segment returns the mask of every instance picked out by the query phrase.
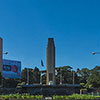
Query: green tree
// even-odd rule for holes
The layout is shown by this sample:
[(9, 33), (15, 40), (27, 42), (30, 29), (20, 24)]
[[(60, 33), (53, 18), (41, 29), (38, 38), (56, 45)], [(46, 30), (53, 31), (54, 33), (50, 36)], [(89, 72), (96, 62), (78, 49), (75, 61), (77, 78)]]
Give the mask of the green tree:
[(89, 75), (90, 77), (91, 72), (88, 68), (84, 68), (80, 70), (78, 67), (77, 72), (77, 74), (79, 79), (79, 83), (85, 83), (86, 85)]
[[(64, 66), (66, 67), (61, 67), (57, 68), (57, 72), (58, 72), (56, 76), (56, 84), (60, 84), (60, 78), (62, 74), (62, 83), (65, 84), (72, 84), (73, 82), (73, 72), (70, 70), (73, 69), (69, 66)], [(78, 83), (78, 77), (76, 72), (74, 72), (74, 75), (75, 83)]]
[(34, 81), (35, 84), (40, 84), (40, 72), (38, 68), (36, 66), (33, 73)]
[(42, 84), (46, 84), (46, 73), (42, 75)]
[(91, 70), (91, 73), (87, 81), (87, 85), (89, 86), (89, 85), (96, 88), (99, 87), (100, 87), (100, 66), (97, 66)]
[(34, 69), (28, 68), (23, 69), (22, 72), (22, 82), (28, 83), (27, 82), (27, 77), (29, 74), (29, 84), (39, 84), (40, 82), (40, 72), (38, 68), (36, 66)]

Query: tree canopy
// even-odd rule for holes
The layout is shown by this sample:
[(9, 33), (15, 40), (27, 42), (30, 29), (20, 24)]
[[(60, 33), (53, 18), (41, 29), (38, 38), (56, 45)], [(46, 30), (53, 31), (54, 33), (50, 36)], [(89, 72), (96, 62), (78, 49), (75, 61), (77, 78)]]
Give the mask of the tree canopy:
[[(62, 80), (62, 84), (73, 84), (74, 81), (74, 84), (84, 84), (84, 87), (89, 87), (87, 88), (92, 87), (96, 88), (100, 87), (100, 66), (97, 66), (92, 69), (85, 68), (79, 69), (78, 67), (76, 71), (73, 71), (71, 67), (69, 66), (67, 67), (62, 67), (56, 68), (56, 83), (57, 85), (61, 83)], [(41, 73), (43, 72), (38, 69), (40, 68), (35, 67), (34, 69), (30, 68), (24, 68), (21, 73), (22, 73), (21, 79), (5, 79), (3, 78), (2, 80), (2, 75), (0, 72), (1, 81), (0, 79), (0, 84), (3, 84), (4, 87), (11, 87), (9, 88), (15, 87), (18, 85), (16, 84), (20, 84), (22, 83), (27, 84), (28, 81), (30, 85), (31, 84), (40, 84), (40, 80), (42, 80), (42, 84), (46, 84), (46, 70), (45, 73)]]

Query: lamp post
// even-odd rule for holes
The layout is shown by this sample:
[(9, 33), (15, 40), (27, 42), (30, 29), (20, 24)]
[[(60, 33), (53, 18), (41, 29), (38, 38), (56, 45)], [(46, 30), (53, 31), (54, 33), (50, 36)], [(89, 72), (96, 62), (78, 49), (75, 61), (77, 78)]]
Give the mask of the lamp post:
[(7, 52), (2, 53), (6, 55), (9, 53)]
[[(2, 66), (2, 78), (1, 82), (2, 88), (4, 86), (3, 83), (4, 82), (3, 75), (3, 63)], [(9, 53), (7, 52), (2, 53), (6, 55)]]
[(100, 52), (92, 52), (92, 55), (99, 54), (100, 54)]
[[(92, 52), (92, 55), (99, 54), (100, 54), (100, 52)], [(98, 72), (100, 73), (100, 69)]]

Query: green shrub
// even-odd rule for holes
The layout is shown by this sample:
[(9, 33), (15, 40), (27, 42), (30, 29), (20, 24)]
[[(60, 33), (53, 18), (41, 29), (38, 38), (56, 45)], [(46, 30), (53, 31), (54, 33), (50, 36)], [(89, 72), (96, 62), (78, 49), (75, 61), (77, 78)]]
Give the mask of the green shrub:
[(73, 94), (74, 95), (64, 96), (53, 96), (53, 100), (69, 100), (74, 99), (72, 100), (76, 99), (80, 99), (78, 100), (84, 99), (82, 100), (88, 99), (92, 99), (90, 100), (94, 99), (95, 100), (96, 98), (100, 98), (100, 96), (97, 96), (85, 95)]
[(20, 99), (32, 99), (35, 100), (33, 99), (39, 100), (43, 99), (43, 96), (41, 95), (36, 95), (24, 94), (11, 94), (7, 95), (0, 95), (0, 98), (3, 99), (15, 99), (13, 98)]

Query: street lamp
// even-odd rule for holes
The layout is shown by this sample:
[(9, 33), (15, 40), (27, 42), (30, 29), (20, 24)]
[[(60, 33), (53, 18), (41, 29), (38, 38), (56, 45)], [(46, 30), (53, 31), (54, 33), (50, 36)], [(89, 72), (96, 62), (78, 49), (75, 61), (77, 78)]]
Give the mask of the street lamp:
[(7, 52), (2, 53), (6, 55), (9, 53)]
[[(98, 54), (100, 54), (100, 52), (92, 52), (93, 55)], [(100, 73), (100, 69), (98, 72)]]
[[(4, 86), (3, 83), (4, 82), (3, 75), (3, 63), (2, 66), (2, 78), (1, 82), (2, 88)], [(7, 52), (2, 53), (6, 55), (9, 53)]]
[(100, 54), (100, 52), (92, 52), (92, 55), (99, 54)]

